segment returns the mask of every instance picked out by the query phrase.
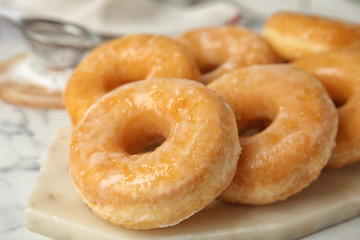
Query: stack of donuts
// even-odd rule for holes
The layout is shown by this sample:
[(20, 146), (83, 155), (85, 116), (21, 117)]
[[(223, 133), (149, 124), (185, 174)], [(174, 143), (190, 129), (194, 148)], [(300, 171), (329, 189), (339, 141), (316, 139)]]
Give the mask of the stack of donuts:
[(259, 34), (240, 26), (225, 26), (193, 30), (175, 38), (158, 35), (136, 34), (113, 40), (95, 49), (77, 66), (69, 80), (64, 95), (65, 104), (74, 126), (70, 147), (69, 167), (76, 190), (85, 203), (100, 217), (114, 224), (134, 229), (151, 229), (174, 225), (189, 217), (202, 209), (215, 199), (231, 203), (262, 205), (284, 200), (304, 189), (316, 179), (324, 168), (336, 168), (359, 161), (360, 155), (360, 26), (327, 18), (287, 12), (279, 12), (270, 17)]

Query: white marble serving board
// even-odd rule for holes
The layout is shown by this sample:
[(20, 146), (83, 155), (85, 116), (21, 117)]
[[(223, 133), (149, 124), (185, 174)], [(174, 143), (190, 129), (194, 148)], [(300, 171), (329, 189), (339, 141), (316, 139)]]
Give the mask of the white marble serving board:
[(227, 204), (215, 200), (207, 207), (195, 215), (175, 226), (161, 229), (141, 231), (130, 230), (110, 224), (95, 216), (92, 212), (82, 201), (75, 192), (68, 169), (68, 145), (71, 132), (70, 128), (59, 129), (55, 136), (40, 172), (26, 209), (26, 224), (29, 230), (56, 239), (77, 239), (82, 240), (101, 239), (105, 240), (134, 239), (258, 239), (278, 240), (296, 239), (360, 215), (360, 162), (337, 170), (325, 170), (317, 181), (300, 193), (283, 202), (264, 206), (254, 206)]

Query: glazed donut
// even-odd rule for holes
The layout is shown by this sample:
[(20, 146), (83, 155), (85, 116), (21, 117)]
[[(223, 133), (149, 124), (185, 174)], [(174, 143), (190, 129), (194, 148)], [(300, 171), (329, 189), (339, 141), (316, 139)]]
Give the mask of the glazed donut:
[(360, 25), (353, 24), (340, 21), (321, 16), (312, 16), (299, 13), (283, 12), (279, 12), (274, 14), (268, 19), (263, 28), (261, 34), (271, 45), (279, 56), (287, 60), (293, 60), (301, 57), (313, 55), (326, 52), (337, 49), (346, 48), (351, 48), (360, 49)]
[(182, 46), (174, 40), (168, 37), (163, 36), (140, 34), (134, 34), (108, 42), (91, 52), (76, 68), (68, 81), (64, 94), (64, 102), (73, 123), (75, 124), (81, 119), (85, 112), (96, 100), (107, 92), (125, 83), (150, 78), (161, 78), (165, 77), (174, 78), (185, 78), (200, 81), (201, 77), (196, 65), (193, 60)]
[(201, 72), (204, 73), (203, 78), (204, 83), (207, 84), (225, 73), (235, 69), (256, 64), (273, 63), (277, 61), (277, 60), (272, 50), (266, 42), (259, 36), (255, 33), (243, 27), (237, 26), (223, 26), (221, 27), (214, 27), (194, 30), (186, 33), (178, 37), (178, 39), (189, 51), (195, 60)]
[(225, 201), (246, 204), (267, 204), (286, 199), (304, 188), (317, 178), (328, 160), (334, 147), (338, 121), (336, 108), (325, 89), (318, 80), (304, 72), (283, 64), (276, 65), (261, 65), (240, 69), (227, 74), (207, 86), (212, 89), (225, 99), (233, 109), (237, 120), (242, 151), (239, 160), (236, 174), (230, 186), (218, 197)]
[[(114, 224), (136, 229), (147, 229), (163, 227), (176, 224), (205, 207), (211, 201), (219, 195), (230, 183), (235, 173), (240, 150), (235, 117), (230, 107), (215, 93), (200, 83), (193, 81), (181, 79), (149, 79), (126, 84), (106, 94), (95, 103), (76, 126), (72, 135), (70, 151), (70, 171), (79, 195), (96, 214)], [(164, 142), (152, 152), (140, 153), (142, 148), (166, 138)]]
[(337, 168), (360, 160), (360, 72), (360, 50), (356, 51), (352, 50), (342, 50), (304, 58), (291, 62), (295, 67), (299, 68), (308, 73), (313, 75), (319, 79), (327, 89), (334, 102), (338, 106), (339, 126), (336, 142), (336, 146), (333, 151), (332, 155), (327, 166), (329, 168)]

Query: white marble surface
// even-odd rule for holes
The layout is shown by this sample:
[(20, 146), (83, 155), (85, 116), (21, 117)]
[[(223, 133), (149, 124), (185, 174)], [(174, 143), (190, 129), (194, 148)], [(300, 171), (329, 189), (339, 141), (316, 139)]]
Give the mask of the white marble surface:
[[(36, 179), (43, 157), (46, 153), (52, 136), (57, 128), (70, 125), (68, 117), (64, 110), (39, 110), (15, 106), (0, 102), (0, 190), (1, 194), (0, 201), (0, 239), (37, 239), (42, 240), (49, 239), (26, 230), (24, 222), (24, 210), (28, 200), (31, 191)], [(360, 239), (360, 218), (358, 218), (306, 238), (306, 240), (338, 239), (347, 240)]]
[[(24, 211), (26, 205), (31, 191), (37, 177), (38, 172), (49, 145), (53, 134), (57, 128), (70, 125), (69, 118), (64, 110), (41, 110), (22, 107), (7, 104), (0, 100), (0, 239), (5, 240), (13, 240), (35, 239), (42, 240), (49, 239), (29, 231), (25, 228)], [(346, 240), (360, 239), (360, 217), (305, 238), (307, 240), (339, 239)], [(0, 22), (0, 61), (7, 57), (24, 49), (20, 36), (12, 30), (6, 28)], [(359, 1), (352, 0), (354, 3)]]
[(14, 106), (0, 101), (0, 190), (1, 194), (0, 201), (0, 239), (43, 239), (36, 235), (32, 234), (25, 228), (24, 219), (24, 210), (42, 162), (43, 157), (47, 150), (51, 138), (55, 130), (62, 126), (66, 126), (70, 124), (68, 117), (64, 110), (38, 110)]
[[(24, 217), (24, 210), (33, 186), (35, 182), (43, 157), (46, 153), (52, 136), (57, 128), (70, 125), (68, 117), (64, 110), (39, 110), (13, 106), (0, 101), (0, 190), (1, 194), (0, 201), (0, 239), (8, 240), (13, 239), (37, 239), (42, 240), (49, 239), (31, 232), (25, 228)], [(338, 239), (347, 240), (360, 239), (360, 217), (353, 220), (305, 238), (307, 240)]]
[[(5, 103), (0, 101), (0, 190), (1, 194), (0, 201), (0, 239), (9, 240), (21, 240), (25, 239), (36, 240), (46, 240), (47, 238), (31, 232), (25, 228), (24, 215), (24, 210), (35, 181), (44, 156), (46, 153), (54, 131), (60, 127), (71, 125), (68, 117), (64, 110), (39, 110), (14, 106)], [(360, 239), (360, 217), (308, 237), (303, 240), (333, 240), (338, 239), (347, 240)]]
[(106, 240), (146, 240), (193, 240), (206, 239), (219, 240), (234, 239), (251, 240), (256, 239), (291, 240), (330, 226), (355, 216), (359, 216), (360, 206), (360, 163), (334, 170), (325, 171), (317, 180), (306, 189), (285, 201), (263, 206), (256, 206), (228, 204), (215, 200), (207, 207), (185, 220), (174, 226), (165, 228), (145, 231), (137, 231), (115, 226), (96, 216), (81, 200), (74, 189), (68, 167), (69, 140), (72, 128), (61, 128), (55, 135), (41, 169), (26, 209), (26, 220), (28, 229), (55, 239), (82, 240), (95, 240), (99, 239)]
[[(65, 110), (47, 110), (35, 109), (11, 105), (0, 100), (0, 240), (49, 239), (31, 232), (25, 228), (24, 211), (31, 191), (35, 182), (44, 155), (47, 151), (50, 141), (55, 130), (61, 127), (70, 125), (70, 121)], [(25, 47), (20, 34), (7, 23), (0, 21), (0, 61), (1, 61), (14, 54), (24, 51)]]

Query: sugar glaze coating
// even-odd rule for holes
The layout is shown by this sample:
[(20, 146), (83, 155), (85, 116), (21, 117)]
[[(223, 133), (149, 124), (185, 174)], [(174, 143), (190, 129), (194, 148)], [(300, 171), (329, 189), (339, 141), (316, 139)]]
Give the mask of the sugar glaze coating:
[[(304, 188), (317, 178), (330, 157), (335, 141), (338, 123), (338, 118), (336, 109), (325, 89), (317, 79), (301, 71), (287, 65), (279, 64), (277, 65), (262, 65), (245, 68), (227, 74), (208, 85), (228, 102), (234, 111), (236, 116), (240, 135), (240, 142), (243, 149), (239, 159), (237, 172), (230, 186), (220, 195), (220, 199), (231, 202), (249, 204), (267, 204), (286, 199)], [(265, 129), (252, 136), (241, 136), (242, 131), (250, 124), (263, 119), (272, 121)]]
[(344, 49), (297, 60), (291, 63), (296, 67), (316, 77), (326, 88), (333, 100), (338, 106), (339, 126), (335, 147), (326, 168), (337, 168), (360, 160), (360, 72), (360, 50), (346, 50)]
[(254, 32), (244, 27), (236, 26), (222, 26), (220, 27), (214, 27), (192, 30), (178, 37), (178, 39), (189, 51), (194, 58), (201, 72), (205, 72), (203, 79), (204, 83), (207, 84), (224, 74), (235, 69), (257, 64), (273, 63), (277, 62), (277, 58), (269, 45), (258, 35)]
[(99, 98), (107, 92), (125, 83), (151, 78), (185, 78), (200, 81), (200, 74), (198, 68), (193, 60), (182, 46), (174, 40), (166, 36), (142, 34), (134, 34), (110, 41), (92, 51), (76, 68), (68, 81), (64, 94), (64, 102), (73, 123), (76, 124), (82, 117), (88, 108)]
[(323, 16), (316, 16), (299, 13), (287, 12), (277, 12), (268, 19), (263, 28), (261, 34), (270, 44), (278, 55), (286, 60), (292, 60), (307, 56), (310, 56), (344, 48), (360, 49), (360, 25), (330, 18)]
[[(80, 196), (95, 213), (113, 224), (135, 229), (149, 229), (170, 226), (178, 223), (205, 207), (229, 185), (235, 173), (240, 150), (235, 117), (230, 107), (215, 93), (203, 85), (194, 81), (179, 79), (150, 79), (126, 84), (106, 94), (89, 109), (85, 116), (76, 126), (72, 135), (69, 166), (74, 183)], [(143, 147), (162, 138), (167, 139), (152, 152), (138, 153)]]

